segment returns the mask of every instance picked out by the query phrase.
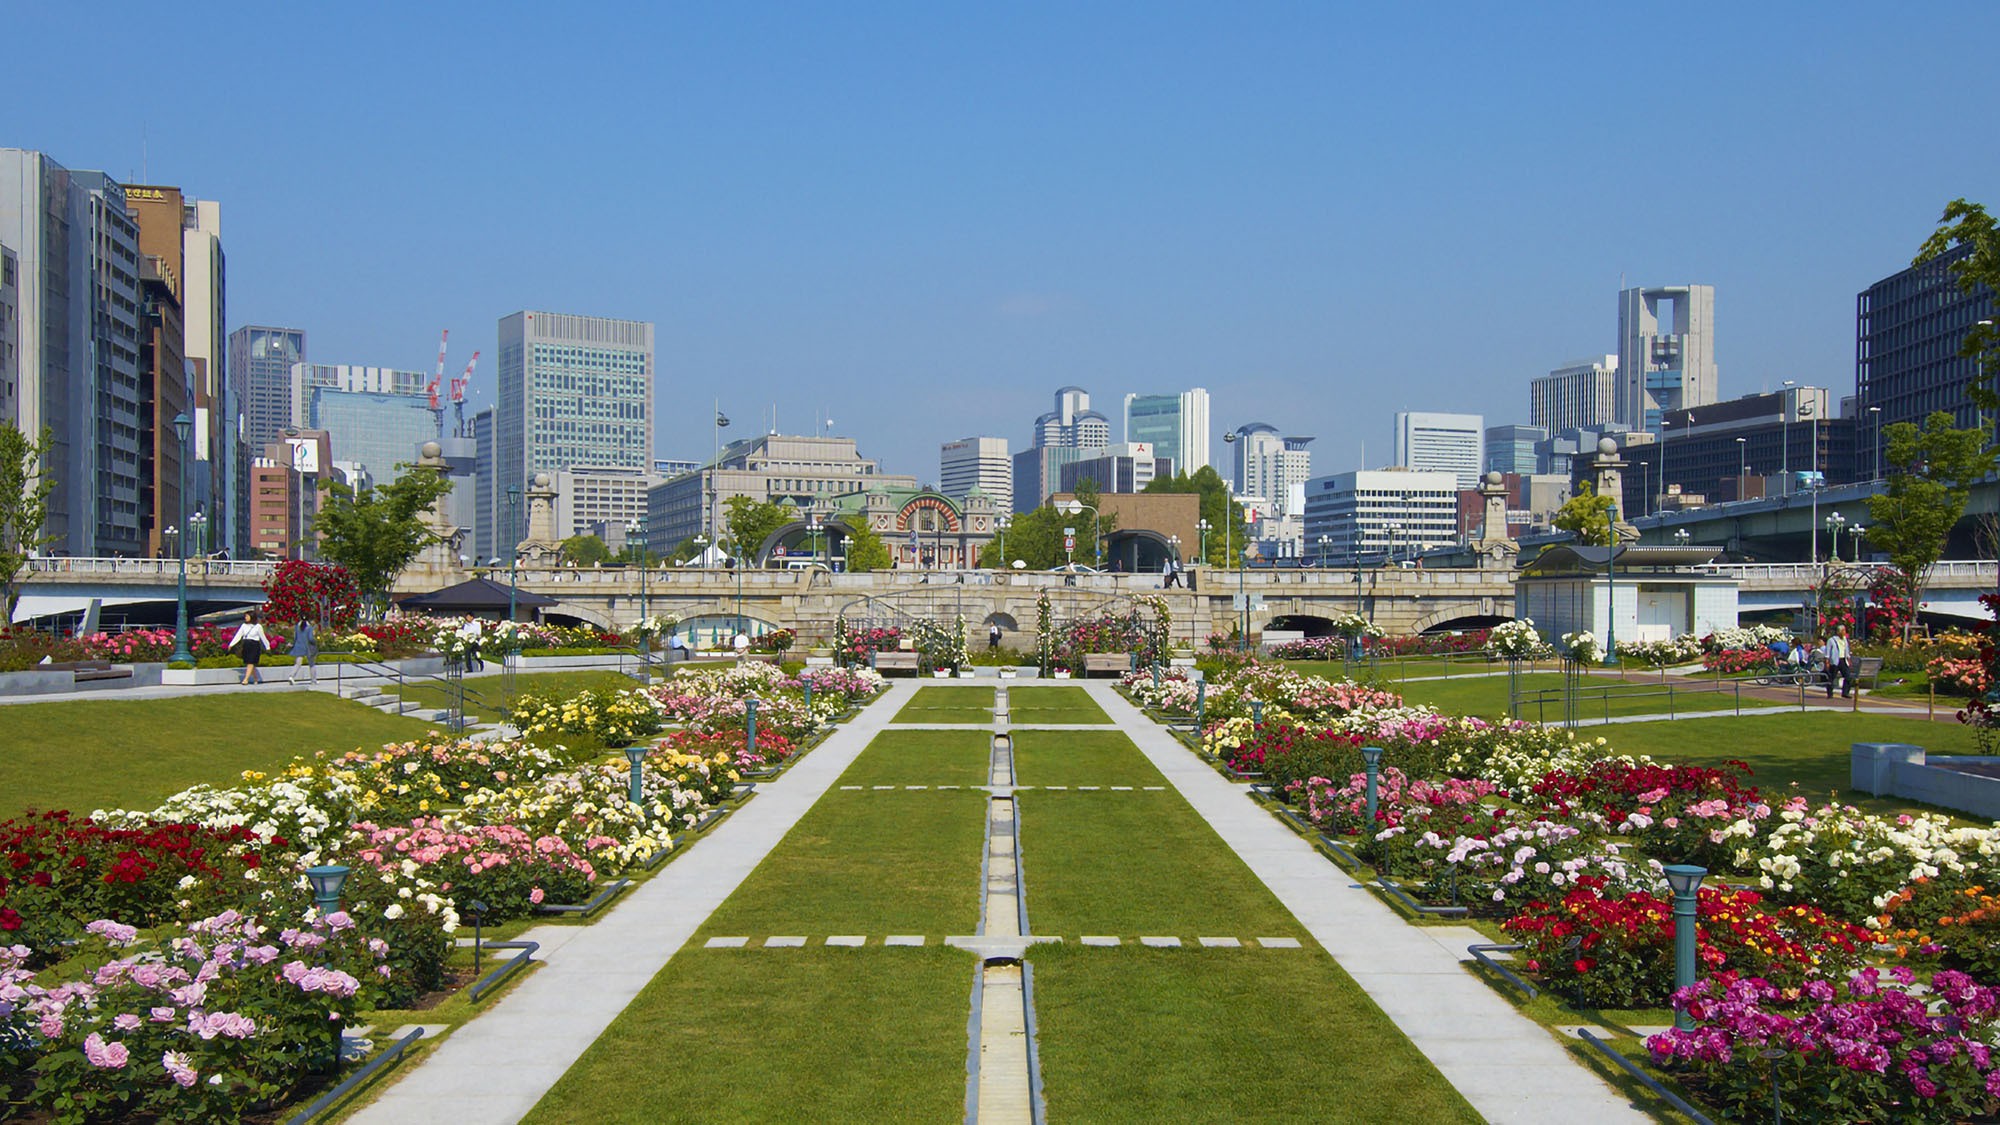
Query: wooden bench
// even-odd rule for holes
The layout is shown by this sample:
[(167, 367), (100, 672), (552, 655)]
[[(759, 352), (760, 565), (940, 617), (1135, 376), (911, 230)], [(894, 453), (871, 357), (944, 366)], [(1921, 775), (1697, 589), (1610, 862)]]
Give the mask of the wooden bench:
[(1083, 673), (1086, 677), (1096, 674), (1105, 674), (1113, 676), (1121, 676), (1131, 670), (1132, 658), (1129, 653), (1090, 653), (1083, 657)]
[(905, 670), (914, 676), (920, 672), (919, 655), (913, 651), (877, 651), (871, 654), (870, 665), (876, 671), (885, 675), (892, 671)]
[(107, 660), (82, 660), (78, 661), (57, 662), (38, 666), (30, 670), (72, 671), (74, 682), (104, 681), (131, 678), (132, 672), (129, 667), (115, 667)]

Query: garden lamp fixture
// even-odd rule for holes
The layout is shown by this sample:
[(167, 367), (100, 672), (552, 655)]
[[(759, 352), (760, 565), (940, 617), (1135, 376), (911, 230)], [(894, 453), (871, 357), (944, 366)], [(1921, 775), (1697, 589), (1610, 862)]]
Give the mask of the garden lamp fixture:
[[(1673, 910), (1675, 922), (1675, 991), (1692, 986), (1696, 979), (1696, 931), (1698, 891), (1708, 872), (1705, 868), (1693, 865), (1677, 864), (1664, 866), (1663, 872), (1673, 896)], [(1686, 1032), (1694, 1029), (1694, 1019), (1682, 1008), (1675, 1008), (1675, 1027)]]
[(1260, 700), (1251, 700), (1253, 727), (1260, 727), (1263, 723), (1263, 717), (1264, 703)]
[(315, 906), (323, 917), (338, 911), (345, 882), (351, 870), (348, 866), (335, 864), (309, 867), (306, 872), (310, 884)]
[(1380, 747), (1369, 746), (1362, 748), (1366, 777), (1365, 793), (1366, 797), (1366, 824), (1371, 831), (1376, 818), (1379, 769), (1383, 751)]
[(745, 699), (746, 733), (746, 746), (747, 752), (754, 755), (757, 749), (757, 713), (760, 700), (754, 697)]
[(649, 750), (645, 744), (640, 743), (625, 747), (623, 751), (628, 761), (630, 769), (629, 786), (629, 798), (641, 821), (645, 820), (645, 809), (643, 801), (643, 762)]
[(1206, 563), (1206, 536), (1212, 527), (1211, 523), (1203, 517), (1198, 521), (1196, 526), (1199, 534), (1199, 541), (1198, 554), (1202, 563)]

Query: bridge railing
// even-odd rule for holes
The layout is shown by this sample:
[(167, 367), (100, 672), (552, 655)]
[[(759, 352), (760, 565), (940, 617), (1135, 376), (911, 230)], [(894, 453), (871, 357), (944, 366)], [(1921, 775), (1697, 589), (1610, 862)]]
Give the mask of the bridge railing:
[[(57, 556), (29, 559), (26, 570), (29, 575), (72, 576), (120, 576), (172, 580), (178, 577), (180, 559)], [(277, 568), (275, 561), (190, 558), (187, 562), (189, 576), (230, 577), (262, 582)]]
[[(1744, 564), (1709, 564), (1700, 568), (1702, 572), (1735, 578), (1747, 584), (1780, 585), (1812, 585), (1820, 581), (1827, 564), (1799, 562), (1794, 563)], [(1961, 584), (1994, 583), (1998, 564), (1993, 560), (1941, 560), (1932, 569), (1928, 578), (1931, 584)], [(1887, 570), (1888, 564), (1870, 562), (1857, 565), (1870, 570)], [(1846, 563), (1846, 567), (1851, 569), (1858, 564)]]

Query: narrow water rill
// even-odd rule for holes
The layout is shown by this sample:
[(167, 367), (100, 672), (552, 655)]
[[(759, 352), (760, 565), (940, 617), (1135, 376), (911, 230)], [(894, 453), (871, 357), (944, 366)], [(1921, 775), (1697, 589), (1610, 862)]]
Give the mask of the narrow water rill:
[[(984, 956), (973, 989), (966, 1113), (967, 1123), (1038, 1123), (1043, 1120), (1033, 1041), (1028, 968), (1018, 955), (1026, 946), (1018, 943), (1028, 931), (1023, 890), (1020, 879), (1018, 827), (1011, 738), (1006, 732), (995, 732), (988, 775), (990, 792), (980, 924), (976, 942)], [(1006, 690), (1001, 688), (995, 700), (996, 727), (1006, 722)]]

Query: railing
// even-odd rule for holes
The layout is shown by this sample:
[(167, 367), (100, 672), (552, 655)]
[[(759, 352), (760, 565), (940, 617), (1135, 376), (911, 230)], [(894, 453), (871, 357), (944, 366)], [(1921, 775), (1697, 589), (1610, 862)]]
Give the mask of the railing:
[[(1761, 564), (1709, 564), (1699, 568), (1702, 573), (1733, 577), (1746, 584), (1787, 585), (1816, 585), (1826, 573), (1827, 563), (1801, 563)], [(1993, 560), (1943, 560), (1934, 565), (1927, 579), (1928, 584), (1995, 584), (1997, 563)], [(1841, 563), (1847, 569), (1887, 570), (1887, 564), (1856, 563)]]
[[(179, 573), (180, 559), (58, 556), (28, 559), (26, 571), (30, 575), (109, 575), (176, 580)], [(260, 583), (276, 570), (278, 563), (267, 560), (239, 560), (196, 558), (187, 559), (189, 578), (240, 578)]]

